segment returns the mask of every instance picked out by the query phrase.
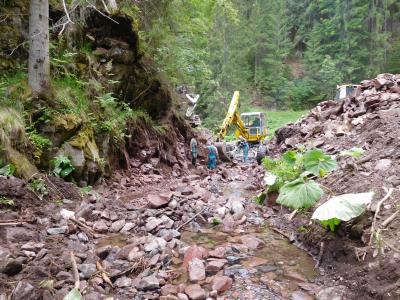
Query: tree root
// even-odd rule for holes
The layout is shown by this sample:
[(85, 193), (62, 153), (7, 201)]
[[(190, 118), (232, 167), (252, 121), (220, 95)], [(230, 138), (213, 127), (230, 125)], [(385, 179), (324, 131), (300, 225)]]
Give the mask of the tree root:
[(386, 195), (378, 202), (376, 210), (373, 221), (371, 227), (371, 232), (370, 239), (368, 245), (369, 246), (371, 246), (374, 236), (376, 229), (376, 225), (378, 214), (379, 216), (380, 209), (384, 201), (385, 201), (390, 197), (393, 192), (394, 188), (390, 188)]

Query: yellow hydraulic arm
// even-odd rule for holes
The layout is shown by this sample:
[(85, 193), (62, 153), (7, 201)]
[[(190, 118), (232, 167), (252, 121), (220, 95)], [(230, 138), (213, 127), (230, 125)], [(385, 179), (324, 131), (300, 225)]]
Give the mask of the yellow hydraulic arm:
[(239, 111), (238, 113), (239, 99), (239, 95), (240, 97), (239, 91), (235, 91), (232, 98), (227, 114), (220, 129), (218, 136), (218, 141), (223, 141), (227, 133), (227, 131), (230, 125), (234, 124), (237, 128), (237, 130), (241, 136), (243, 136), (247, 141), (249, 138), (249, 132), (240, 116)]

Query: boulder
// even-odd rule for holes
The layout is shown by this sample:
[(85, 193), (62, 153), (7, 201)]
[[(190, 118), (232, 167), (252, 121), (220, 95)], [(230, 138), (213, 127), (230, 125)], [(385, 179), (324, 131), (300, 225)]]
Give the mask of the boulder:
[(195, 258), (201, 259), (206, 257), (207, 255), (207, 250), (204, 248), (200, 246), (195, 245), (191, 245), (186, 251), (184, 255), (183, 263), (182, 267), (183, 265), (184, 270), (187, 270), (190, 261)]
[(155, 275), (149, 275), (151, 276), (144, 277), (140, 280), (137, 286), (138, 289), (141, 290), (145, 291), (150, 290), (158, 289), (160, 285), (160, 283), (159, 279), (157, 279)]
[(159, 218), (151, 217), (147, 219), (146, 224), (145, 226), (147, 231), (149, 232), (153, 230), (157, 227), (163, 223), (163, 220)]
[(185, 292), (191, 300), (202, 300), (206, 299), (206, 294), (199, 284), (190, 284), (192, 285), (188, 285), (185, 289)]
[(175, 285), (169, 284), (167, 284), (162, 287), (161, 288), (161, 295), (166, 296), (172, 294), (177, 294), (178, 292), (178, 287)]
[(212, 290), (215, 290), (219, 293), (217, 294), (223, 293), (232, 287), (232, 282), (233, 282), (231, 278), (227, 276), (215, 276), (213, 280), (212, 286)]
[(328, 287), (321, 290), (316, 294), (316, 300), (343, 300), (348, 299), (349, 295), (349, 291), (347, 287), (343, 285), (337, 285), (339, 286)]
[(135, 224), (131, 222), (127, 222), (120, 231), (121, 233), (125, 233), (128, 232), (135, 227)]
[(68, 226), (62, 226), (60, 227), (56, 227), (47, 229), (47, 233), (50, 235), (57, 235), (66, 233), (68, 230)]
[(206, 266), (205, 271), (207, 275), (213, 275), (220, 271), (224, 266), (227, 262), (227, 261), (223, 259), (218, 259), (220, 260), (213, 260), (208, 262)]
[(197, 258), (193, 258), (189, 263), (188, 271), (189, 273), (189, 278), (191, 282), (197, 282), (205, 279), (206, 278), (205, 273), (205, 267), (203, 261)]
[(226, 249), (223, 247), (218, 247), (213, 250), (209, 251), (209, 255), (210, 257), (223, 258), (225, 257)]
[(147, 200), (151, 208), (161, 208), (167, 206), (171, 198), (163, 196), (154, 194), (150, 194), (147, 196)]
[(242, 243), (248, 247), (249, 249), (253, 249), (253, 250), (262, 248), (265, 245), (263, 241), (254, 236), (250, 235), (244, 235), (246, 236), (242, 236), (241, 239)]
[(108, 227), (106, 221), (101, 219), (101, 220), (96, 221), (93, 225), (93, 229), (98, 232), (100, 233), (104, 233), (108, 231)]
[(81, 264), (79, 265), (78, 266), (79, 274), (81, 279), (88, 279), (94, 275), (97, 271), (96, 265), (94, 264)]
[(177, 295), (179, 300), (189, 300), (189, 299), (187, 295), (182, 293), (178, 293)]
[(125, 219), (121, 219), (123, 220), (120, 220), (113, 222), (110, 228), (110, 231), (116, 233), (120, 231), (125, 225), (126, 223)]
[(132, 280), (129, 278), (125, 276), (118, 278), (115, 282), (115, 286), (120, 287), (118, 288), (130, 287), (132, 284)]

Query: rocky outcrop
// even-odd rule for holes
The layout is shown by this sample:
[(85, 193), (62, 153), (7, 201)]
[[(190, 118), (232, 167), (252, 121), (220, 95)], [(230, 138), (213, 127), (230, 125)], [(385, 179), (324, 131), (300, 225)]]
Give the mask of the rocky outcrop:
[[(100, 13), (94, 9), (82, 6), (77, 8), (71, 16), (82, 18), (82, 22), (69, 23), (63, 35), (65, 38), (51, 55), (61, 55), (65, 52), (72, 54), (65, 64), (54, 67), (55, 77), (62, 79), (65, 74), (87, 84), (75, 90), (67, 84), (80, 85), (78, 82), (67, 83), (62, 92), (54, 88), (54, 98), (29, 104), (29, 91), (26, 82), (19, 82), (7, 92), (15, 101), (23, 101), (26, 114), (30, 116), (29, 123), (36, 132), (51, 141), (51, 147), (47, 144), (33, 155), (34, 150), (26, 148), (21, 152), (27, 159), (16, 159), (24, 165), (18, 166), (17, 171), (23, 168), (24, 177), (28, 178), (38, 170), (31, 166), (33, 161), (43, 170), (51, 169), (50, 161), (61, 154), (69, 157), (74, 168), (72, 176), (80, 185), (92, 185), (103, 175), (110, 175), (112, 170), (119, 167), (130, 168), (130, 157), (138, 158), (140, 165), (149, 170), (149, 165), (166, 164), (174, 168), (176, 174), (180, 174), (180, 169), (186, 167), (185, 158), (185, 148), (188, 143), (190, 127), (173, 109), (175, 95), (167, 83), (157, 72), (153, 66), (152, 61), (139, 51), (139, 40), (135, 20), (121, 12), (114, 12), (112, 19), (106, 17), (107, 11)], [(0, 23), (0, 39), (1, 43), (0, 70), (6, 70), (12, 74), (14, 65), (27, 59), (27, 50), (23, 47), (16, 48), (11, 56), (6, 55), (27, 37), (28, 9), (29, 1), (7, 1), (0, 9), (1, 14), (8, 17)], [(127, 119), (126, 123), (116, 129), (113, 119), (105, 125), (101, 115), (107, 109), (100, 105), (98, 96), (106, 93), (112, 93), (114, 109), (120, 106), (139, 112)], [(50, 1), (50, 18), (55, 24), (65, 14), (59, 2)], [(118, 109), (115, 118), (121, 118)]]

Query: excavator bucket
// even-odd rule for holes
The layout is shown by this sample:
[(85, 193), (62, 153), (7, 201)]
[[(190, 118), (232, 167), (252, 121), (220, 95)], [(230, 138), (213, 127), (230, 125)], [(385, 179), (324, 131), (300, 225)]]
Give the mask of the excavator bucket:
[(232, 150), (234, 150), (234, 143), (220, 142), (218, 142), (214, 144), (218, 151), (219, 158), (221, 161), (228, 162), (232, 162), (233, 156), (231, 153)]

